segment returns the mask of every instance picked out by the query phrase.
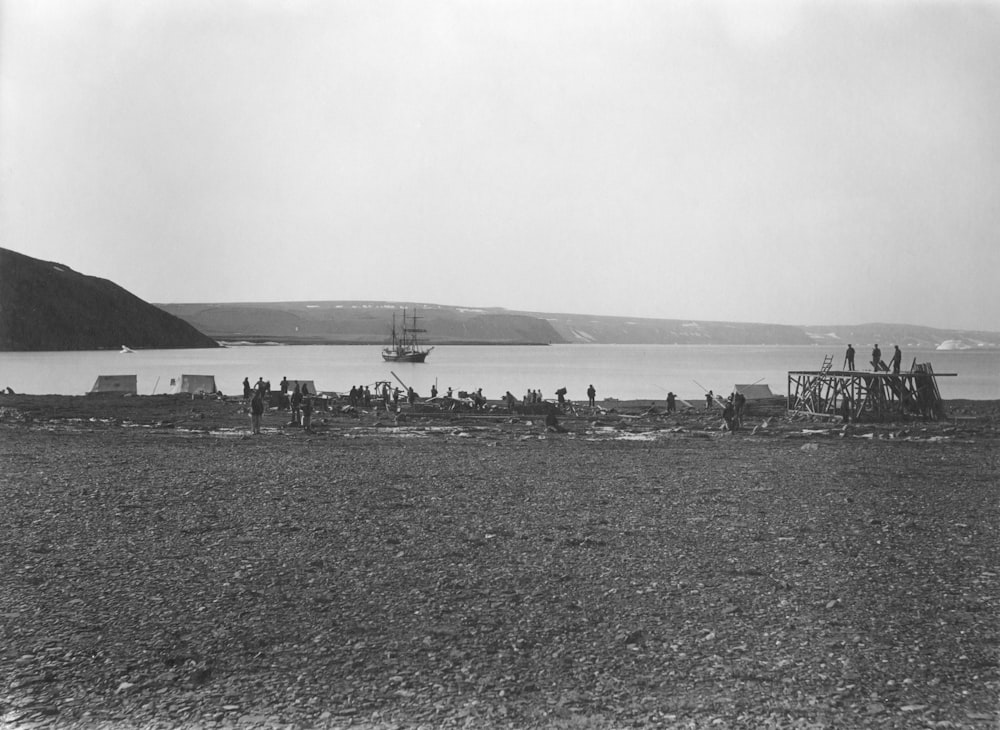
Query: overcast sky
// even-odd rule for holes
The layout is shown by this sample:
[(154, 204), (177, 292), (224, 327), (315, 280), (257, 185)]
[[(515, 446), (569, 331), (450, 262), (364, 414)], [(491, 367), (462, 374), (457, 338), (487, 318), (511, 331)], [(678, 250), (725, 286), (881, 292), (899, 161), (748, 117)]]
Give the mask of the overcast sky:
[(797, 324), (905, 323), (1000, 331), (1000, 1), (729, 2), (538, 0), (315, 0), (0, 0), (0, 246), (112, 280), (149, 302), (382, 299), (543, 311)]

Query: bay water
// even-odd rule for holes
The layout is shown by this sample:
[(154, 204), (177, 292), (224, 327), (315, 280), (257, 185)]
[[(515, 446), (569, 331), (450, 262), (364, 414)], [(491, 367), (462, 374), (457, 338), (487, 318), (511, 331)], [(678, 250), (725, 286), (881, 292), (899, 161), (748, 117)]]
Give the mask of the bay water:
[[(275, 390), (283, 376), (291, 380), (313, 380), (320, 391), (346, 392), (354, 385), (371, 385), (379, 381), (402, 382), (426, 397), (435, 383), (440, 392), (481, 389), (488, 398), (499, 398), (508, 390), (520, 398), (527, 389), (541, 390), (545, 398), (553, 399), (558, 388), (565, 387), (571, 400), (585, 400), (587, 387), (593, 383), (599, 401), (605, 398), (662, 400), (669, 390), (686, 400), (700, 399), (708, 388), (725, 396), (735, 384), (766, 383), (777, 396), (787, 392), (788, 371), (819, 371), (825, 355), (832, 355), (834, 370), (843, 366), (843, 351), (821, 346), (570, 345), (532, 346), (437, 346), (423, 364), (383, 362), (380, 346), (247, 346), (213, 349), (139, 350), (127, 355), (114, 351), (32, 352), (0, 352), (0, 389), (10, 387), (17, 393), (79, 395), (90, 391), (98, 375), (136, 375), (140, 395), (171, 392), (171, 380), (186, 374), (215, 376), (217, 387), (227, 396), (241, 393), (244, 376), (254, 383), (262, 376)], [(931, 363), (936, 373), (958, 373), (957, 377), (939, 377), (939, 388), (944, 399), (1000, 399), (1000, 350), (903, 350), (903, 369), (913, 361)], [(858, 350), (859, 365), (868, 351)]]

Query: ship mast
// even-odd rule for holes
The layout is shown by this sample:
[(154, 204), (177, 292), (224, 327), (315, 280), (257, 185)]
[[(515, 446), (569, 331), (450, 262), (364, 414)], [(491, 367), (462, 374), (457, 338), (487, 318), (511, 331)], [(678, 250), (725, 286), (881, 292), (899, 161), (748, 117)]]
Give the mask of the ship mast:
[(411, 318), (412, 322), (412, 326), (408, 327), (406, 325), (406, 314), (404, 308), (404, 332), (403, 339), (405, 344), (415, 349), (419, 347), (417, 339), (417, 334), (427, 331), (417, 327), (417, 323), (418, 317), (416, 313), (416, 309), (415, 307)]

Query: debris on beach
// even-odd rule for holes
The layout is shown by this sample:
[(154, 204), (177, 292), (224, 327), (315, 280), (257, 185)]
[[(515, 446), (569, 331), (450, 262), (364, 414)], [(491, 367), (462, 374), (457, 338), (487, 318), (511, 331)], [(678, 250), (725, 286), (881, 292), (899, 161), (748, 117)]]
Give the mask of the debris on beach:
[[(142, 397), (109, 401), (21, 398), (8, 406), (33, 419), (30, 425), (0, 417), (4, 509), (0, 514), (0, 607), (7, 663), (0, 662), (0, 722), (15, 727), (410, 727), (715, 727), (986, 726), (1000, 679), (993, 656), (998, 534), (993, 511), (997, 415), (985, 403), (976, 422), (822, 429), (775, 417), (766, 431), (719, 431), (717, 415), (555, 416), (567, 433), (549, 432), (542, 416), (407, 412), (404, 423), (328, 410), (315, 437), (287, 425), (284, 414), (266, 414), (263, 437), (251, 437), (241, 405), (207, 402), (190, 422), (198, 432), (152, 426), (191, 417), (191, 402)], [(940, 439), (931, 447), (905, 447), (914, 440)]]

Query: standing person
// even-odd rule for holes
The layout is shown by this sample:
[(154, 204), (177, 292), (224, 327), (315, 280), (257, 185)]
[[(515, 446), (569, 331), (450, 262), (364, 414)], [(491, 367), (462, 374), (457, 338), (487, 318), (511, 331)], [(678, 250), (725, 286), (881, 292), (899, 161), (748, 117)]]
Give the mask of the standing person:
[(431, 399), (433, 399), (437, 397), (438, 393), (438, 391), (436, 383), (431, 386), (430, 394), (431, 392)]
[(372, 404), (372, 395), (369, 386), (365, 385), (364, 388), (363, 399), (364, 407), (371, 410)]
[(676, 396), (672, 392), (668, 392), (666, 400), (667, 406), (667, 412), (671, 413), (675, 412), (676, 408)]
[(873, 370), (877, 372), (881, 370), (881, 351), (878, 344), (876, 343), (871, 353)]
[(845, 355), (845, 365), (847, 370), (851, 371), (855, 371), (855, 351), (851, 343), (849, 343)]
[(305, 431), (311, 433), (312, 433), (311, 422), (313, 408), (312, 397), (303, 396), (303, 399), (301, 405), (303, 425)]
[(706, 410), (710, 409), (714, 400), (714, 396), (713, 391), (709, 390), (705, 395), (706, 403)]
[(263, 379), (261, 375), (255, 385), (255, 389), (263, 395), (264, 395), (265, 391), (265, 384)]
[(744, 394), (740, 392), (736, 392), (734, 399), (735, 415), (735, 420), (738, 427), (742, 427), (743, 417), (746, 406), (746, 398)]
[(301, 422), (301, 405), (303, 398), (301, 390), (297, 383), (291, 395), (291, 401), (292, 425), (299, 426)]
[(287, 395), (289, 386), (289, 384), (286, 376), (283, 377), (280, 383), (280, 391), (282, 395)]
[(250, 412), (251, 418), (252, 434), (259, 435), (261, 431), (262, 416), (264, 411), (263, 395), (259, 390), (254, 393), (250, 403)]
[(723, 411), (723, 417), (730, 432), (735, 432), (737, 427), (735, 414), (735, 410), (732, 396), (727, 401)]
[(892, 370), (893, 374), (898, 375), (900, 371), (902, 355), (901, 351), (898, 345), (894, 345), (894, 352), (891, 361)]
[(588, 402), (590, 407), (595, 407), (596, 391), (593, 385), (594, 384), (590, 384), (587, 390)]
[(243, 396), (245, 401), (250, 399), (252, 395), (252, 389), (250, 385), (248, 377), (245, 377), (243, 381)]

